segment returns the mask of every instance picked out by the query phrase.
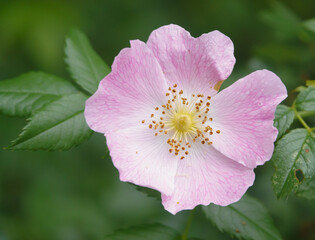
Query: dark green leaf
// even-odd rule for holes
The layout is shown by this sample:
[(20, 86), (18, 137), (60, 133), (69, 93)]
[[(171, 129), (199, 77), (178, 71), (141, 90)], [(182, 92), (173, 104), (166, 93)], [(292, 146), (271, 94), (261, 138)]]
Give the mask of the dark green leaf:
[(315, 172), (315, 139), (313, 133), (309, 132), (305, 129), (295, 129), (286, 135), (277, 142), (274, 154), (272, 158), (272, 161), (275, 168), (275, 172), (272, 179), (273, 188), (278, 198), (286, 197), (292, 192), (296, 192), (302, 182), (307, 181), (314, 176)]
[(275, 36), (279, 38), (279, 39), (283, 39), (287, 40), (296, 38), (297, 34), (298, 35), (302, 28), (300, 19), (299, 19), (293, 11), (284, 4), (280, 2), (275, 1), (271, 3), (271, 10), (268, 10), (262, 11), (261, 15), (261, 20), (265, 22), (271, 28), (273, 28)]
[(303, 182), (298, 189), (297, 194), (297, 196), (305, 198), (311, 200), (315, 200), (315, 177), (312, 178), (312, 179)]
[(303, 91), (297, 96), (296, 103), (295, 103), (298, 110), (305, 111), (315, 111), (315, 87), (310, 86), (305, 90)]
[(284, 105), (279, 105), (276, 110), (275, 114), (274, 125), (278, 130), (279, 131), (278, 136), (279, 139), (286, 131), (291, 125), (294, 119), (294, 111), (290, 108)]
[(13, 149), (32, 150), (65, 150), (77, 145), (87, 138), (91, 136), (92, 132), (87, 125), (83, 114), (85, 101), (87, 98), (83, 93), (76, 93), (78, 94), (64, 95), (59, 99), (45, 106), (33, 115), (21, 134), (12, 144), (9, 148)]
[(239, 239), (267, 240), (278, 239), (282, 239), (278, 231), (275, 227), (272, 220), (264, 206), (260, 202), (253, 198), (248, 196), (243, 196), (243, 198), (238, 202), (225, 207), (223, 207), (212, 204), (202, 207), (205, 213), (207, 218), (211, 220), (214, 224), (221, 231), (227, 232), (232, 236), (236, 237)]
[(169, 227), (156, 223), (154, 224), (146, 224), (130, 227), (131, 228), (117, 230), (114, 234), (109, 235), (105, 237), (105, 240), (179, 240), (180, 238), (180, 234), (176, 231), (172, 229)]
[(66, 40), (66, 45), (65, 49), (66, 57), (66, 63), (68, 64), (69, 70), (75, 82), (92, 95), (96, 91), (99, 83), (110, 71), (109, 67), (105, 63), (93, 49), (88, 40), (86, 36), (81, 32), (77, 30), (72, 30)]
[(30, 116), (32, 112), (37, 110), (46, 104), (57, 99), (61, 97), (61, 95), (73, 93), (77, 91), (75, 87), (69, 82), (58, 77), (44, 73), (38, 72), (33, 72), (25, 74), (13, 79), (0, 81), (0, 112), (4, 113), (4, 114), (9, 116), (26, 117)]
[(132, 184), (133, 185), (135, 186), (137, 190), (141, 192), (146, 194), (149, 197), (155, 198), (159, 200), (161, 200), (161, 193), (157, 191), (150, 188), (143, 187)]

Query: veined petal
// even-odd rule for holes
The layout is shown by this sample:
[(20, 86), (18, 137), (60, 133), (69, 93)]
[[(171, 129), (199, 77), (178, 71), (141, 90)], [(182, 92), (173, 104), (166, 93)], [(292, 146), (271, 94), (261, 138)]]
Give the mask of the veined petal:
[(139, 126), (141, 127), (136, 127), (119, 130), (115, 132), (106, 133), (107, 142), (112, 160), (115, 166), (119, 171), (121, 181), (127, 181), (142, 186), (152, 188), (168, 195), (172, 193), (174, 188), (174, 178), (179, 160), (176, 156), (170, 154), (168, 145), (166, 144), (167, 136), (155, 136), (146, 126)]
[(222, 81), (226, 79), (231, 73), (235, 63), (234, 48), (232, 41), (226, 36), (218, 31), (214, 31), (203, 35), (197, 38), (193, 38), (186, 30), (176, 25), (171, 24), (160, 28), (152, 32), (146, 44), (151, 48), (158, 60), (168, 81), (172, 84), (179, 84), (179, 87), (189, 92), (199, 93), (213, 96), (218, 90), (221, 85)]
[(273, 127), (273, 122), (275, 110), (278, 104), (287, 97), (287, 92), (285, 86), (275, 74), (266, 70), (259, 70), (239, 80), (232, 85), (215, 96), (211, 103), (210, 115), (214, 118), (210, 126), (220, 130), (220, 134), (215, 134), (212, 136), (213, 146), (222, 153), (232, 159), (246, 166), (253, 168), (264, 163), (271, 158), (274, 148), (274, 142), (278, 133), (277, 129)]
[(216, 150), (212, 146), (204, 145), (200, 146), (196, 149), (197, 146), (193, 146), (194, 151), (178, 163), (178, 169), (175, 178), (174, 192), (170, 195), (162, 194), (162, 202), (166, 210), (174, 214), (181, 210), (192, 209), (198, 204), (207, 205), (213, 203), (218, 205), (225, 206), (235, 202), (239, 200), (250, 186), (253, 184), (255, 176), (253, 170), (242, 165), (228, 158)]
[(97, 92), (86, 101), (85, 117), (89, 127), (95, 131), (103, 133), (115, 130), (138, 125), (145, 116), (145, 113), (150, 113), (155, 106), (160, 105), (165, 101), (165, 93), (167, 89), (167, 84), (160, 66), (152, 52), (143, 42), (136, 40), (131, 42), (131, 48), (124, 48), (115, 59), (112, 68), (112, 72), (103, 79), (100, 83)]

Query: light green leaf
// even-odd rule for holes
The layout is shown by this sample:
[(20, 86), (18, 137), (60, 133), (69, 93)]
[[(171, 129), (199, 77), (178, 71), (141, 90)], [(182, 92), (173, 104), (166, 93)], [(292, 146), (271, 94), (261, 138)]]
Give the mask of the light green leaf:
[(292, 192), (296, 192), (303, 181), (307, 181), (313, 177), (315, 173), (315, 138), (313, 133), (308, 131), (305, 129), (295, 129), (286, 135), (277, 142), (272, 161), (275, 168), (275, 172), (272, 179), (273, 188), (278, 198), (286, 197)]
[(306, 82), (306, 86), (310, 86), (315, 87), (315, 80), (307, 80)]
[(59, 99), (45, 106), (33, 115), (21, 134), (12, 144), (9, 148), (11, 149), (32, 150), (66, 150), (80, 143), (91, 136), (92, 132), (86, 124), (84, 116), (84, 106), (87, 96), (81, 93), (76, 93), (78, 94), (64, 95)]
[(313, 178), (309, 180), (302, 183), (299, 188), (297, 192), (297, 196), (305, 198), (311, 200), (315, 200), (315, 177), (313, 177)]
[(239, 202), (230, 205), (225, 207), (219, 206), (212, 204), (208, 206), (203, 206), (202, 208), (205, 213), (206, 217), (211, 220), (216, 227), (220, 230), (228, 233), (232, 236), (241, 239), (265, 240), (282, 239), (278, 231), (275, 227), (272, 220), (264, 206), (260, 202), (253, 198), (245, 195)]
[(97, 90), (99, 82), (110, 72), (110, 69), (105, 63), (93, 49), (89, 42), (87, 38), (83, 33), (78, 30), (72, 30), (69, 35), (66, 39), (66, 45), (65, 49), (66, 57), (66, 62), (68, 65), (69, 70), (75, 82), (88, 92), (92, 94)]
[(307, 20), (303, 22), (304, 27), (305, 27), (309, 30), (315, 33), (315, 18), (314, 18)]
[(0, 112), (6, 115), (10, 116), (23, 117), (27, 117), (31, 115), (31, 113), (39, 109), (46, 104), (55, 100), (59, 98), (65, 94), (69, 94), (77, 92), (76, 88), (69, 82), (65, 80), (55, 76), (48, 74), (40, 72), (30, 72), (13, 79), (0, 81)]
[(278, 130), (278, 138), (279, 138), (285, 133), (287, 129), (289, 129), (294, 119), (294, 111), (290, 108), (284, 105), (278, 105), (278, 106), (275, 113), (274, 125)]
[(297, 109), (299, 110), (306, 111), (315, 111), (315, 87), (310, 86), (305, 90), (298, 94), (295, 104)]
[(180, 234), (176, 231), (172, 229), (169, 227), (156, 223), (154, 224), (146, 224), (130, 227), (131, 228), (117, 230), (114, 234), (109, 235), (105, 237), (105, 240), (179, 240), (180, 238)]

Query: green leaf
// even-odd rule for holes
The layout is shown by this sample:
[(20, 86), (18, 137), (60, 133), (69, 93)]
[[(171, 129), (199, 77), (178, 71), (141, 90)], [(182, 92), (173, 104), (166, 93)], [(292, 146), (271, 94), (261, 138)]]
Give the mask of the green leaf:
[(297, 97), (295, 104), (298, 110), (307, 111), (315, 111), (315, 87), (310, 86), (305, 90), (300, 93)]
[(66, 39), (66, 48), (65, 46), (66, 60), (71, 75), (78, 85), (80, 85), (83, 89), (92, 94), (97, 90), (99, 82), (110, 72), (110, 69), (105, 63), (93, 49), (89, 42), (87, 38), (83, 33), (78, 30), (72, 30), (69, 35)]
[(306, 86), (310, 86), (315, 87), (315, 80), (307, 80), (306, 82)]
[(30, 72), (13, 79), (0, 81), (0, 112), (6, 115), (10, 116), (23, 117), (27, 117), (31, 115), (31, 113), (41, 108), (46, 104), (55, 100), (59, 98), (65, 94), (69, 94), (77, 92), (76, 88), (69, 82), (65, 80), (55, 76), (48, 74), (40, 72)]
[(294, 110), (284, 105), (278, 105), (278, 106), (275, 113), (274, 125), (278, 130), (278, 138), (280, 138), (286, 131), (291, 125), (294, 119)]
[(180, 234), (176, 231), (172, 229), (169, 227), (156, 223), (154, 224), (146, 224), (130, 227), (131, 228), (117, 230), (114, 234), (109, 235), (105, 237), (105, 240), (149, 240), (147, 239), (154, 240), (179, 240), (180, 238)]
[(315, 33), (315, 18), (314, 18), (307, 20), (303, 22), (304, 27), (305, 27), (309, 30)]
[(219, 206), (212, 204), (208, 206), (203, 206), (202, 208), (205, 213), (206, 217), (211, 220), (216, 227), (221, 231), (226, 232), (235, 237), (239, 239), (248, 239), (263, 240), (282, 239), (278, 231), (275, 227), (272, 220), (264, 206), (260, 202), (253, 198), (245, 195), (239, 202), (230, 205), (225, 207)]
[(135, 186), (137, 190), (145, 194), (149, 197), (156, 198), (154, 199), (161, 200), (161, 193), (153, 189), (139, 186), (135, 185), (131, 183), (131, 184)]
[(313, 178), (309, 180), (302, 183), (299, 188), (297, 192), (297, 196), (305, 198), (309, 200), (315, 200), (315, 177), (313, 177)]
[(296, 192), (303, 181), (307, 181), (314, 176), (315, 172), (315, 138), (313, 133), (308, 131), (305, 129), (295, 129), (286, 135), (277, 142), (272, 161), (275, 168), (275, 172), (272, 179), (273, 188), (278, 198), (286, 197), (292, 192)]
[(21, 134), (12, 144), (9, 148), (11, 149), (32, 150), (66, 150), (80, 143), (91, 136), (92, 132), (86, 124), (84, 116), (84, 106), (87, 96), (81, 93), (76, 93), (78, 94), (64, 95), (59, 99), (45, 106), (33, 115)]

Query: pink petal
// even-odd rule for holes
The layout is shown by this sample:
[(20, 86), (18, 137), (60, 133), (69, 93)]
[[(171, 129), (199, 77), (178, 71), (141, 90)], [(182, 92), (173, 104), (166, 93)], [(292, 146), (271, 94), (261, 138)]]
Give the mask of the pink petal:
[(250, 186), (253, 184), (255, 176), (253, 170), (242, 165), (228, 158), (216, 150), (212, 146), (206, 145), (202, 145), (198, 150), (193, 152), (179, 162), (178, 169), (175, 178), (175, 183), (174, 192), (170, 195), (162, 194), (162, 201), (165, 209), (175, 215), (179, 211), (187, 209), (192, 209), (198, 204), (207, 205), (213, 203), (218, 205), (225, 206), (235, 202), (239, 200)]
[(174, 177), (177, 169), (178, 159), (175, 155), (168, 153), (167, 135), (158, 136), (154, 136), (154, 132), (150, 129), (143, 125), (143, 126), (124, 129), (106, 134), (107, 142), (112, 160), (115, 166), (119, 171), (121, 181), (127, 181), (142, 186), (148, 187), (159, 191), (165, 194), (172, 194), (174, 187)]
[(112, 68), (112, 72), (103, 79), (100, 83), (97, 92), (86, 101), (85, 115), (86, 121), (92, 130), (103, 133), (133, 126), (137, 126), (154, 108), (165, 103), (165, 93), (167, 89), (167, 84), (159, 64), (150, 49), (140, 40), (131, 41), (131, 48), (124, 48), (115, 59)]
[(239, 80), (231, 86), (221, 92), (214, 97), (210, 107), (210, 114), (213, 118), (213, 122), (209, 123), (214, 130), (221, 130), (220, 134), (213, 134), (212, 139), (214, 147), (228, 157), (237, 161), (249, 167), (253, 168), (264, 163), (270, 159), (272, 155), (274, 147), (274, 142), (278, 133), (276, 128), (273, 127), (274, 112), (278, 104), (287, 97), (287, 93), (286, 88), (279, 78), (272, 72), (265, 70), (261, 70), (253, 73)]
[(235, 59), (233, 54), (234, 48), (232, 41), (226, 36), (218, 31), (214, 31), (203, 35), (197, 38), (191, 37), (189, 32), (179, 26), (171, 24), (160, 28), (152, 32), (146, 44), (152, 49), (160, 64), (167, 79), (172, 85), (176, 83), (181, 88), (187, 92), (204, 94), (209, 95), (214, 95), (218, 90), (222, 82), (219, 82), (226, 79), (230, 74), (235, 63)]

